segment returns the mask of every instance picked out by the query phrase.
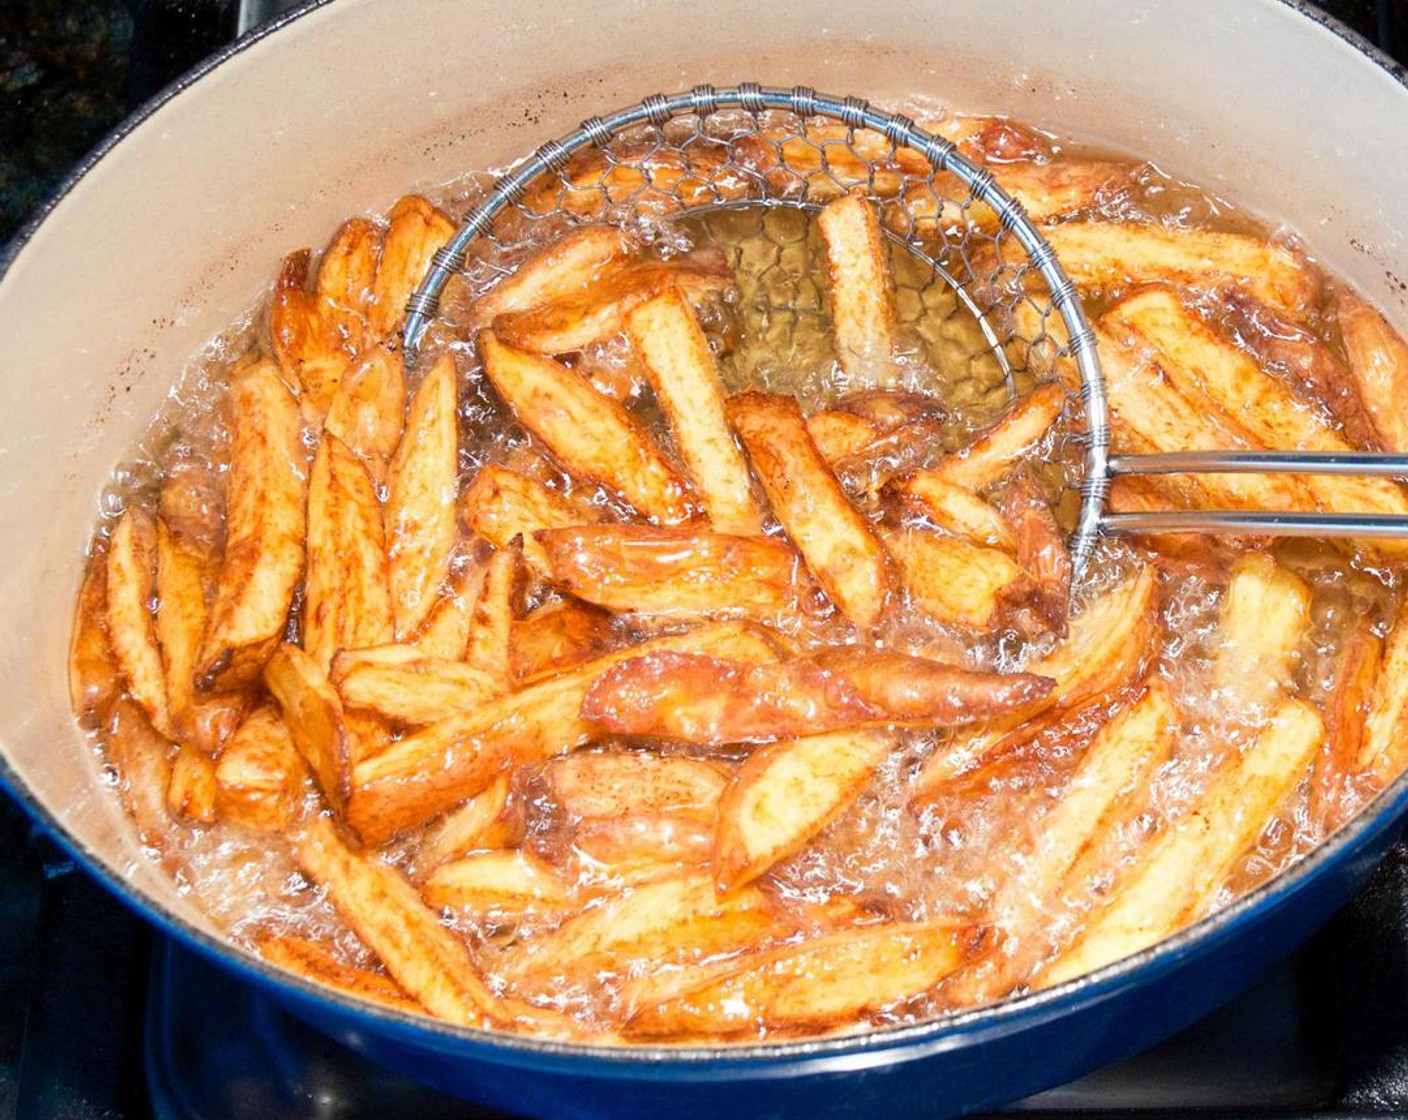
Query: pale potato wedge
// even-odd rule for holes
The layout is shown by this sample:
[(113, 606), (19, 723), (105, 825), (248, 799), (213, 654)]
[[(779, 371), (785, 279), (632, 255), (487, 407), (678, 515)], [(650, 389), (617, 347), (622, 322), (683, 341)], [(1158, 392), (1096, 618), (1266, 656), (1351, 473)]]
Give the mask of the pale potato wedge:
[(354, 768), (347, 818), (366, 843), (378, 843), (437, 816), (482, 790), (508, 761), (537, 762), (600, 738), (605, 729), (582, 719), (583, 698), (597, 677), (619, 661), (661, 650), (687, 650), (758, 662), (776, 657), (775, 646), (761, 629), (746, 623), (719, 623), (664, 637), (606, 655), (443, 720), (397, 742), (378, 757), (359, 762)]
[(747, 617), (765, 620), (795, 614), (809, 584), (796, 551), (779, 538), (734, 535), (687, 527), (657, 527), (634, 525), (597, 525), (538, 532), (537, 540), (546, 555), (548, 580), (578, 598), (613, 611), (673, 617)]
[(566, 670), (606, 651), (613, 637), (611, 617), (607, 612), (571, 599), (563, 599), (547, 603), (514, 622), (509, 635), (509, 666), (512, 679), (520, 685)]
[(1408, 451), (1408, 360), (1408, 344), (1377, 310), (1354, 294), (1345, 292), (1336, 301), (1337, 320), (1353, 379), (1383, 450), (1402, 453)]
[(251, 710), (235, 732), (216, 764), (216, 815), (220, 819), (258, 831), (285, 833), (299, 817), (308, 773), (280, 711), (273, 703), (264, 703)]
[(330, 403), (323, 425), (323, 431), (337, 437), (365, 463), (374, 480), (381, 482), (401, 436), (405, 418), (406, 390), (400, 357), (382, 346), (374, 346), (362, 356), (359, 364), (346, 373)]
[(170, 739), (173, 731), (164, 668), (151, 606), (155, 592), (157, 535), (150, 514), (134, 506), (123, 514), (109, 541), (106, 562), (106, 627), (113, 655), (131, 697), (146, 711), (157, 732)]
[(499, 918), (512, 918), (561, 912), (573, 904), (570, 887), (547, 862), (525, 850), (515, 849), (474, 853), (439, 865), (421, 886), (422, 895), (430, 906)]
[(915, 472), (895, 483), (901, 493), (922, 491), (925, 479), (934, 478), (977, 493), (1005, 476), (1020, 459), (1029, 453), (1061, 416), (1067, 398), (1060, 385), (1048, 384), (1041, 386), (1013, 405), (1006, 414), (962, 449), (945, 458), (935, 467)]
[(543, 773), (547, 792), (559, 808), (574, 818), (617, 818), (633, 814), (678, 814), (712, 821), (729, 778), (715, 763), (682, 756), (664, 756), (636, 750), (576, 751), (550, 762)]
[(523, 559), (538, 575), (547, 575), (547, 557), (535, 536), (538, 530), (556, 529), (595, 523), (600, 517), (586, 505), (567, 500), (535, 479), (495, 464), (486, 464), (477, 473), (465, 491), (462, 506), (462, 519), (469, 529), (498, 548), (505, 548), (516, 538), (522, 538)]
[(1231, 711), (1255, 723), (1275, 709), (1291, 690), (1301, 642), (1309, 623), (1311, 590), (1300, 578), (1264, 553), (1249, 552), (1240, 558), (1233, 567), (1220, 611), (1212, 667), (1213, 687), (1227, 697)]
[(462, 661), (467, 650), (473, 614), (484, 581), (485, 564), (477, 562), (462, 563), (451, 575), (444, 593), (428, 613), (420, 628), (407, 642), (424, 655)]
[(722, 893), (751, 882), (798, 851), (846, 809), (862, 791), (897, 744), (893, 732), (847, 730), (781, 741), (756, 751), (735, 774), (719, 804), (712, 859), (715, 883)]
[(107, 567), (105, 554), (99, 553), (90, 558), (78, 601), (69, 653), (69, 678), (71, 702), (80, 722), (90, 727), (101, 723), (107, 711), (122, 692), (122, 681), (107, 634)]
[(323, 669), (299, 647), (284, 642), (278, 648), (265, 667), (264, 682), (280, 707), (294, 744), (328, 803), (340, 813), (345, 805), (348, 791), (349, 747), (341, 699), (328, 680)]
[(655, 1006), (640, 1008), (624, 1026), (629, 1037), (651, 1037), (753, 1034), (761, 1027), (818, 1029), (845, 1024), (859, 1015), (900, 1005), (929, 991), (963, 965), (989, 951), (994, 939), (988, 930), (946, 924), (914, 922), (840, 931), (744, 957), (722, 977), (712, 976), (701, 986)]
[(625, 230), (610, 225), (587, 225), (576, 228), (551, 242), (528, 258), (470, 306), (466, 327), (472, 332), (489, 325), (495, 317), (506, 312), (527, 310), (545, 304), (584, 295), (604, 270), (623, 263), (632, 256), (638, 247), (634, 238)]
[(1057, 523), (1051, 506), (1031, 470), (1024, 465), (1015, 472), (1000, 498), (1005, 522), (1011, 526), (1015, 535), (1014, 557), (1018, 565), (1030, 576), (1035, 589), (1031, 604), (1057, 636), (1065, 636), (1071, 595), (1072, 565), (1065, 535)]
[(192, 745), (181, 745), (174, 756), (167, 794), (168, 809), (172, 816), (201, 824), (209, 824), (216, 819), (217, 784), (215, 776), (216, 762), (211, 756)]
[(422, 1011), (420, 1004), (406, 995), (390, 977), (382, 973), (349, 964), (337, 957), (324, 942), (288, 934), (267, 934), (257, 939), (257, 949), (263, 958), (278, 967), (315, 983), (329, 986), (358, 998), (366, 999), (408, 1012)]
[(688, 520), (692, 511), (685, 483), (644, 430), (620, 405), (597, 392), (579, 375), (552, 360), (514, 348), (500, 341), (492, 330), (478, 335), (486, 376), (521, 423), (542, 442), (571, 476), (610, 488), (645, 517), (657, 523), (672, 524)]
[(210, 687), (230, 689), (256, 681), (284, 633), (293, 596), (305, 570), (306, 464), (298, 406), (271, 362), (259, 362), (235, 374), (229, 386), (231, 444), (227, 504), (227, 541), (216, 585), (216, 592), (197, 664), (197, 677)]
[(835, 647), (811, 657), (747, 664), (704, 653), (662, 649), (627, 657), (603, 671), (586, 692), (581, 708), (582, 717), (618, 734), (650, 736), (701, 744), (760, 743), (834, 730), (891, 725), (934, 727), (967, 723), (1042, 701), (1052, 689), (1052, 680), (1034, 675), (985, 673), (907, 655), (857, 647)]
[(299, 868), (308, 878), (326, 891), (328, 899), (360, 939), (375, 953), (394, 981), (432, 1014), (463, 1025), (484, 1027), (510, 1016), (505, 1003), (492, 992), (477, 969), (464, 943), (442, 924), (401, 872), (388, 864), (352, 851), (340, 838), (333, 823), (324, 816), (314, 816), (294, 848)]
[(847, 618), (862, 628), (875, 625), (885, 607), (893, 581), (889, 560), (870, 522), (855, 509), (809, 435), (799, 405), (791, 398), (750, 391), (727, 401), (727, 415), (743, 442), (773, 510), (827, 596)]
[(160, 851), (169, 843), (172, 822), (167, 805), (172, 766), (171, 757), (173, 746), (169, 740), (155, 731), (145, 711), (131, 699), (121, 695), (108, 711), (100, 732), (107, 762), (115, 773), (118, 793), (123, 806), (132, 819), (139, 837), (146, 848)]
[(508, 691), (511, 683), (510, 645), (512, 628), (517, 612), (521, 563), (521, 545), (516, 541), (498, 550), (486, 562), (485, 574), (472, 615), (465, 655), (467, 665), (482, 676), (490, 686), (494, 695)]
[(407, 302), (429, 269), (433, 255), (448, 242), (455, 232), (455, 222), (422, 196), (408, 195), (398, 200), (388, 215), (388, 223), (378, 262), (368, 318), (369, 328), (374, 339), (384, 338), (401, 324)]
[(445, 579), (456, 538), (456, 508), (458, 477), (457, 375), (452, 357), (444, 355), (429, 372), (414, 395), (403, 434), (388, 470), (384, 516), (390, 590), (397, 639), (410, 637), (432, 609)]
[(1126, 222), (1067, 222), (1049, 227), (1044, 234), (1068, 276), (1080, 287), (1116, 290), (1141, 282), (1164, 280), (1204, 289), (1230, 284), (1241, 287), (1254, 297), (1300, 322), (1312, 313), (1319, 299), (1320, 282), (1314, 269), (1300, 252), (1248, 235), (1198, 230), (1172, 229), (1161, 226)]
[(391, 646), (340, 653), (333, 661), (331, 679), (346, 708), (366, 712), (398, 724), (421, 726), (471, 709), (505, 691), (499, 677), (460, 661), (420, 655), (413, 647)]
[(864, 196), (855, 193), (829, 202), (816, 219), (826, 260), (833, 345), (841, 368), (849, 377), (883, 381), (892, 376), (895, 335), (892, 281), (877, 209)]
[(1401, 609), (1384, 643), (1381, 668), (1370, 696), (1357, 763), (1358, 770), (1367, 773), (1376, 785), (1383, 786), (1394, 780), (1408, 763), (1408, 611)]
[(722, 534), (753, 535), (762, 531), (762, 511), (753, 493), (748, 467), (725, 418), (723, 389), (715, 359), (690, 305), (677, 285), (669, 284), (625, 315), (626, 331), (649, 379), (658, 404), (667, 419), (685, 470), (713, 528)]
[(857, 454), (884, 433), (881, 426), (871, 419), (837, 408), (828, 408), (812, 414), (806, 418), (807, 431), (822, 457), (834, 467), (837, 462)]
[(483, 790), (447, 814), (426, 832), (416, 854), (417, 863), (423, 869), (433, 869), (448, 860), (477, 851), (514, 847), (521, 842), (524, 828), (523, 813), (516, 811), (511, 799), (512, 783), (510, 774), (506, 772), (500, 774)]
[(1033, 581), (1018, 563), (1003, 550), (978, 545), (962, 538), (922, 529), (886, 530), (882, 539), (902, 574), (904, 586), (912, 602), (930, 616), (944, 622), (973, 629), (986, 629), (998, 624), (1005, 608), (1034, 589)]
[(1301, 778), (1323, 742), (1324, 726), (1317, 710), (1301, 700), (1284, 702), (1250, 748), (1223, 766), (1195, 806), (1178, 817), (1145, 855), (1140, 866), (1105, 907), (1091, 918), (1075, 944), (1040, 975), (1041, 985), (1054, 985), (1128, 956), (1160, 940), (1190, 920), (1201, 916), (1240, 855), (1256, 842), (1273, 813)]
[(1017, 549), (1017, 539), (1012, 525), (997, 508), (967, 488), (948, 481), (942, 475), (929, 471), (915, 471), (891, 481), (886, 487), (887, 494), (896, 498), (905, 512), (923, 517), (936, 527), (985, 548), (995, 548), (1013, 555)]

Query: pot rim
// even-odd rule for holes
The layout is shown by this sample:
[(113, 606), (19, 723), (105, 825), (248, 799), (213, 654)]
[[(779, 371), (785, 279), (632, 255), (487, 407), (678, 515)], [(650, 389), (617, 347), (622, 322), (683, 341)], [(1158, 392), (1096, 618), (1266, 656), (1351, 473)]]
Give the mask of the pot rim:
[[(266, 988), (292, 989), (302, 1003), (320, 1004), (377, 1022), (393, 1033), (449, 1051), (467, 1043), (493, 1052), (495, 1060), (517, 1065), (571, 1067), (574, 1073), (614, 1078), (621, 1070), (649, 1080), (671, 1080), (706, 1067), (734, 1078), (776, 1075), (778, 1065), (858, 1070), (954, 1048), (1062, 1016), (1075, 1007), (1097, 1004), (1131, 982), (1163, 976), (1278, 907), (1408, 814), (1408, 770), (1403, 773), (1335, 834), (1281, 874), (1221, 910), (1138, 953), (1061, 984), (985, 1006), (918, 1022), (836, 1037), (780, 1042), (704, 1046), (604, 1045), (562, 1041), (468, 1027), (384, 1006), (284, 971), (229, 939), (201, 930), (138, 889), (77, 836), (29, 790), (0, 745), (0, 785), (89, 874), (158, 929), (203, 956)], [(153, 95), (115, 126), (61, 182), (0, 252), (0, 284), (33, 236), (83, 178), (117, 146), (169, 102), (229, 60), (334, 0), (305, 0), (300, 5), (237, 38)], [(1408, 90), (1408, 69), (1308, 0), (1262, 0), (1290, 11), (1338, 37)]]

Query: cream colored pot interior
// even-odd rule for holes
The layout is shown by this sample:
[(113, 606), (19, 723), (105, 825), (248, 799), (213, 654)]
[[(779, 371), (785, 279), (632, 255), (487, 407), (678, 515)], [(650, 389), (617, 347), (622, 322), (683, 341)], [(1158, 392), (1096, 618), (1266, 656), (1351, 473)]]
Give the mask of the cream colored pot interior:
[(244, 50), (143, 121), (60, 203), (0, 281), (3, 399), (0, 415), (0, 520), (10, 552), (0, 591), (3, 752), (29, 789), (87, 848), (179, 913), (191, 909), (164, 877), (146, 865), (69, 714), (64, 662), (82, 549), (99, 491), (196, 347), (259, 297), (285, 250), (322, 243), (345, 214), (387, 206), (402, 190), (508, 160), (594, 113), (695, 82), (801, 84), (895, 104), (920, 94), (959, 109), (998, 111), (1141, 154), (1303, 232), (1315, 253), (1408, 323), (1400, 275), (1408, 275), (1408, 256), (1394, 210), (1408, 195), (1408, 93), (1335, 35), (1274, 0), (1136, 3), (1129, 0), (839, 0), (835, 2), (603, 0), (493, 4), (469, 0), (336, 0)]

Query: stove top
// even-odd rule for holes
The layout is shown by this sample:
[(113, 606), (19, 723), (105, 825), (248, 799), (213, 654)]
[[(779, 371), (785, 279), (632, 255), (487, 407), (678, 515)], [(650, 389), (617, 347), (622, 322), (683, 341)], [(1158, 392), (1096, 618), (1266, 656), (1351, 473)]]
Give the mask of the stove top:
[[(101, 887), (79, 872), (0, 794), (0, 1120), (361, 1120), (472, 1120), (493, 1115), (367, 1063), (189, 951), (156, 935)], [(1408, 840), (1394, 848), (1369, 885), (1314, 941), (1245, 994), (1181, 1034), (1144, 1054), (1011, 1107), (1028, 1117), (1276, 1117), (1408, 1117)], [(0, 5), (0, 240), (119, 115), (237, 33), (292, 5), (286, 0), (4, 0)], [(1321, 5), (1401, 59), (1408, 59), (1408, 0), (1345, 0)], [(61, 130), (43, 124), (56, 111), (65, 119)]]

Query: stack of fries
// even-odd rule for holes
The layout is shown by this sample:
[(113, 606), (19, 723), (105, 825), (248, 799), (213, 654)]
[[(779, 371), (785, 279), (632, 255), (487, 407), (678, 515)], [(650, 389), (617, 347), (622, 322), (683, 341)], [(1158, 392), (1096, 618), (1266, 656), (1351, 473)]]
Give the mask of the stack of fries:
[[(605, 218), (611, 205), (744, 197), (750, 180), (728, 159), (578, 160), (526, 209), (567, 207), (584, 220), (469, 304), (459, 345), (418, 369), (404, 369), (393, 338), (406, 297), (454, 224), (424, 198), (403, 198), (384, 225), (348, 221), (311, 271), (307, 251), (287, 258), (274, 291), (266, 355), (232, 372), (225, 400), (228, 472), (194, 460), (169, 465), (154, 509), (134, 501), (96, 549), (80, 598), (70, 666), (76, 710), (98, 733), (142, 840), (171, 860), (182, 828), (236, 828), (283, 847), (369, 953), (370, 967), (292, 929), (260, 928), (251, 942), (275, 964), (376, 1001), (476, 1026), (610, 1040), (788, 1037), (916, 1018), (1075, 976), (1149, 946), (1222, 902), (1276, 829), (1306, 805), (1322, 837), (1408, 762), (1408, 625), (1384, 607), (1326, 645), (1315, 611), (1321, 569), (1249, 543), (1160, 538), (1108, 554), (1109, 578), (1073, 603), (1059, 488), (1050, 482), (1071, 372), (1061, 357), (994, 424), (949, 447), (945, 400), (891, 387), (902, 350), (883, 231), (992, 221), (915, 195), (908, 153), (822, 130), (751, 149), (752, 171), (817, 197), (835, 365), (855, 391), (805, 415), (797, 399), (755, 388), (728, 395), (709, 331), (735, 279), (709, 248), (664, 260)], [(1316, 335), (1321, 278), (1298, 251), (1249, 236), (1098, 219), (1100, 208), (1134, 180), (1131, 166), (1054, 158), (1047, 139), (1004, 121), (950, 120), (947, 131), (1042, 219), (1068, 273), (1105, 308), (1097, 326), (1121, 450), (1257, 447), (1408, 449), (1408, 349), (1373, 309), (1339, 296), (1342, 358)], [(787, 890), (789, 861), (846, 835), (833, 825), (878, 797), (928, 828), (937, 861), (945, 825), (979, 809), (1025, 825), (998, 832), (1006, 853), (963, 905), (931, 906), (840, 883), (818, 902)], [(1408, 512), (1408, 496), (1391, 481), (1215, 476), (1116, 484), (1114, 505)], [(462, 428), (461, 397), (479, 377), (523, 438), (483, 452)], [(1217, 628), (1198, 653), (1171, 622), (1171, 603), (1190, 579), (1213, 589)], [(1204, 782), (1161, 805), (1151, 792), (1196, 744)], [(1333, 688), (1316, 691), (1306, 650), (1331, 648)], [(1397, 560), (1386, 544), (1357, 553), (1367, 565)], [(587, 359), (605, 346), (624, 357), (608, 369)]]

